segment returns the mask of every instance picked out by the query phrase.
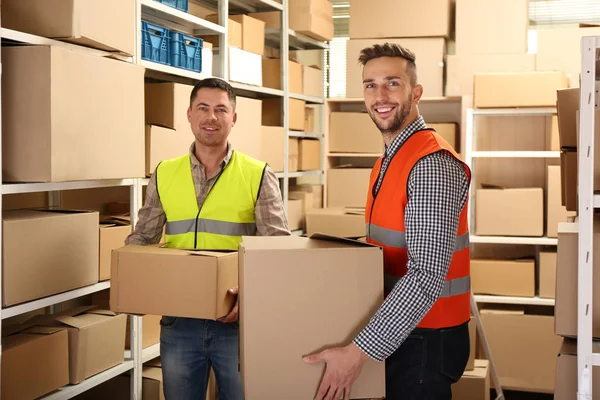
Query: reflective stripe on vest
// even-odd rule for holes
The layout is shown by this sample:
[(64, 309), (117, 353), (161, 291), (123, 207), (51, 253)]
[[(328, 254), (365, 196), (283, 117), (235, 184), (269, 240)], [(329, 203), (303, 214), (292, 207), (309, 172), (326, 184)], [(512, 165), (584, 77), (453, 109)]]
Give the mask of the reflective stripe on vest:
[[(224, 235), (233, 236), (253, 236), (256, 232), (256, 223), (239, 223), (224, 221), (201, 219), (190, 219), (184, 220), (167, 222), (166, 227), (166, 235), (172, 235), (183, 234), (192, 232), (200, 232)], [(196, 228), (196, 221), (198, 221), (198, 225)]]
[[(369, 238), (383, 245), (396, 248), (405, 249), (407, 248), (406, 236), (404, 232), (381, 227), (371, 223), (366, 223), (366, 231)], [(464, 249), (470, 247), (470, 238), (469, 231), (456, 237), (456, 239), (454, 251), (456, 252)]]
[[(469, 275), (465, 277), (455, 278), (455, 279), (444, 281), (442, 291), (439, 297), (444, 298), (465, 294), (470, 292), (471, 284), (471, 280)], [(387, 274), (384, 274), (384, 288), (386, 292), (391, 292), (396, 284), (402, 278)]]

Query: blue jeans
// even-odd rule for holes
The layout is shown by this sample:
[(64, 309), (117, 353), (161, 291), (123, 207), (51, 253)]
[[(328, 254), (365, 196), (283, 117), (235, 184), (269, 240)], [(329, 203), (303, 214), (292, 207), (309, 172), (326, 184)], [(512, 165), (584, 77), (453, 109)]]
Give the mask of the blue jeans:
[(227, 324), (216, 321), (200, 319), (168, 317), (164, 316), (161, 320), (161, 330), (160, 345), (164, 392), (166, 400), (205, 400), (211, 366), (214, 370), (218, 392), (219, 400), (244, 400), (243, 391), (239, 369), (239, 358), (238, 347), (239, 327), (238, 322)]

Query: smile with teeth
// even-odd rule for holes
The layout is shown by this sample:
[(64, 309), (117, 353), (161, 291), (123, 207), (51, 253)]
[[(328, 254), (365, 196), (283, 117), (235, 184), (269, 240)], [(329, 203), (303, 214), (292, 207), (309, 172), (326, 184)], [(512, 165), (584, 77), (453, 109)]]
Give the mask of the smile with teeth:
[(385, 114), (393, 110), (396, 107), (390, 106), (383, 107), (379, 106), (381, 107), (376, 107), (375, 110), (376, 112), (381, 114)]

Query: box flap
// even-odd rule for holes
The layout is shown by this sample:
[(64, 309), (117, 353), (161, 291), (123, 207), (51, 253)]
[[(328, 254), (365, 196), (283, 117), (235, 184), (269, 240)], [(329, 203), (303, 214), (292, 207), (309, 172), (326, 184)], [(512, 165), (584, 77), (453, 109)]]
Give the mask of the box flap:
[(55, 318), (55, 320), (61, 323), (73, 328), (82, 329), (90, 325), (90, 322), (75, 317), (67, 316), (59, 316)]
[(230, 255), (234, 253), (237, 253), (237, 250), (198, 250), (188, 249), (190, 250), (186, 250), (188, 255), (201, 256), (219, 258), (221, 258)]
[(64, 327), (56, 326), (33, 326), (21, 332), (24, 333), (33, 334), (44, 335), (48, 335), (56, 333), (61, 331), (64, 330)]
[(365, 208), (355, 207), (346, 207), (344, 211), (345, 211), (345, 214), (352, 215), (359, 215), (364, 216), (365, 214)]
[(92, 314), (101, 315), (105, 316), (109, 316), (114, 317), (112, 316), (117, 316), (117, 313), (114, 312), (109, 310), (101, 309), (94, 309), (87, 313)]
[(312, 235), (311, 234), (310, 239), (315, 240), (319, 240), (340, 243), (344, 243), (349, 244), (360, 247), (380, 247), (375, 245), (363, 242), (353, 239), (339, 237), (320, 233), (316, 233)]

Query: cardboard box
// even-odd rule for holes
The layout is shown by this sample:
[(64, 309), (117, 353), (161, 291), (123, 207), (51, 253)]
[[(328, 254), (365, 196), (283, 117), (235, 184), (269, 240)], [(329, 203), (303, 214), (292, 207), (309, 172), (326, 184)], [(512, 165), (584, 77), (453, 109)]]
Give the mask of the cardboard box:
[(456, 21), (455, 31), (457, 55), (490, 54), (527, 54), (527, 34), (529, 21), (527, 0), (512, 0), (508, 2), (499, 3), (492, 0), (456, 0)]
[[(324, 346), (337, 346), (349, 342), (368, 322), (383, 300), (383, 254), (379, 247), (360, 242), (319, 236), (309, 238), (287, 236), (283, 237), (244, 237), (240, 247), (240, 319), (240, 367), (246, 398), (309, 399), (316, 395), (325, 366), (323, 363), (310, 365), (301, 360), (303, 356), (322, 350)], [(368, 359), (352, 388), (352, 398), (382, 398), (385, 392), (385, 365)], [(288, 334), (282, 336), (278, 326), (286, 326)], [(337, 315), (333, 321), (330, 315)]]
[(548, 150), (551, 151), (560, 151), (560, 139), (559, 134), (558, 119), (557, 115), (553, 115), (551, 118), (550, 129), (550, 145), (548, 146)]
[(525, 259), (517, 260), (475, 259), (471, 259), (471, 284), (473, 293), (479, 294), (524, 297), (535, 297), (535, 261)]
[(4, 0), (2, 7), (2, 26), (6, 28), (45, 37), (52, 38), (108, 51), (115, 51), (133, 55), (135, 47), (135, 9), (136, 5), (134, 0), (58, 0), (48, 1), (28, 0)]
[(290, 198), (288, 201), (287, 216), (289, 228), (291, 230), (298, 230), (303, 228), (304, 224), (304, 212), (303, 201), (300, 199), (294, 199)]
[[(577, 342), (574, 340), (564, 338), (557, 360), (556, 378), (555, 383), (554, 400), (571, 400), (578, 391)], [(592, 384), (594, 388), (600, 387), (600, 369), (596, 366), (592, 366)], [(596, 353), (600, 352), (600, 343), (596, 342), (592, 342), (592, 351)], [(591, 399), (596, 400), (600, 399), (600, 392), (595, 388)]]
[(314, 209), (306, 212), (307, 235), (309, 236), (318, 233), (341, 237), (357, 238), (366, 236), (365, 219), (364, 214), (347, 212), (344, 208), (340, 207), (334, 208)]
[(367, 197), (370, 181), (371, 169), (367, 168), (334, 168), (327, 171), (327, 207), (366, 207)]
[[(260, 55), (249, 52), (236, 47), (232, 47), (228, 47), (229, 55), (229, 80), (235, 82), (258, 86), (262, 86), (262, 58)], [(221, 71), (221, 59), (219, 56), (220, 48), (215, 48), (213, 51), (213, 71)]]
[[(578, 259), (578, 223), (562, 223), (559, 225), (557, 254), (556, 281), (555, 324), (555, 334), (566, 337), (577, 337), (577, 317), (578, 269), (577, 265)], [(593, 284), (593, 301), (592, 310), (593, 338), (600, 338), (600, 258), (594, 257), (593, 269), (594, 273)], [(594, 222), (594, 253), (600, 252), (600, 224), (597, 217)]]
[(475, 357), (477, 349), (476, 345), (477, 341), (477, 330), (475, 318), (471, 315), (468, 325), (469, 334), (470, 342), (470, 353), (469, 357), (465, 371), (470, 371), (474, 370), (475, 366)]
[(577, 118), (577, 111), (579, 110), (580, 100), (580, 91), (578, 87), (573, 89), (562, 89), (557, 91), (557, 113), (559, 132), (560, 148), (578, 148)]
[(490, 377), (489, 360), (475, 360), (475, 368), (464, 372), (460, 380), (456, 383), (452, 385), (452, 398), (458, 400), (490, 400)]
[(352, 112), (331, 112), (329, 117), (330, 121), (328, 136), (329, 146), (329, 152), (334, 153), (338, 152), (343, 153), (366, 153), (383, 154), (384, 148), (383, 138), (382, 134), (373, 121), (368, 113)]
[[(3, 232), (3, 306), (8, 306), (52, 295), (96, 283), (98, 282), (99, 245), (99, 216), (97, 212), (57, 210), (17, 210), (4, 212), (2, 216)], [(35, 251), (32, 251), (31, 243), (35, 243)]]
[[(563, 72), (522, 72), (518, 73), (495, 73), (475, 74), (474, 79), (474, 107), (478, 108), (497, 107), (553, 107), (556, 105), (557, 97), (556, 91), (568, 87), (567, 81)], [(513, 96), (503, 89), (507, 87), (519, 87), (521, 92), (521, 96)]]
[(363, 98), (362, 73), (363, 67), (358, 62), (358, 58), (362, 49), (378, 44), (391, 43), (399, 44), (413, 51), (417, 56), (417, 60), (419, 79), (419, 83), (424, 86), (424, 97), (442, 97), (444, 89), (443, 83), (444, 79), (444, 61), (446, 50), (445, 40), (442, 38), (407, 38), (403, 39), (351, 39), (347, 41), (346, 64), (346, 98)]
[(556, 288), (557, 260), (557, 252), (539, 252), (539, 297), (544, 298), (555, 298)]
[(323, 208), (323, 185), (319, 184), (301, 184), (297, 185), (292, 185), (289, 189), (290, 193), (300, 193), (304, 194), (303, 199), (305, 203), (305, 212), (312, 209), (319, 209)]
[(187, 116), (187, 111), (190, 105), (190, 97), (194, 86), (176, 83), (145, 83), (145, 120), (147, 124), (176, 130), (179, 134), (189, 133), (188, 140), (190, 144), (193, 140), (193, 136)]
[(113, 251), (110, 296), (111, 310), (120, 313), (145, 314), (207, 319), (215, 320), (228, 314), (234, 305), (234, 296), (228, 295), (228, 290), (237, 285), (237, 252), (218, 252), (178, 249), (155, 246), (141, 246), (129, 245)]
[(236, 104), (237, 122), (233, 127), (228, 138), (234, 149), (257, 159), (262, 160), (263, 154), (263, 147), (261, 142), (262, 128), (262, 114), (263, 104), (261, 100), (242, 97), (236, 97)]
[[(243, 40), (242, 25), (240, 22), (233, 20), (231, 15), (228, 19), (228, 45), (239, 49), (243, 48)], [(202, 35), (201, 38), (206, 42), (211, 43), (213, 47), (220, 48), (220, 35)], [(210, 22), (216, 23), (218, 24), (218, 14), (213, 14), (203, 17), (203, 18)]]
[(318, 66), (312, 65), (311, 66), (303, 65), (302, 68), (302, 78), (303, 88), (301, 94), (322, 98), (325, 96), (324, 91), (324, 73)]
[(2, 211), (12, 210), (32, 208), (44, 208), (48, 207), (48, 192), (34, 192), (31, 193), (6, 194), (2, 196)]
[(558, 224), (561, 222), (567, 222), (569, 217), (576, 216), (575, 212), (569, 211), (562, 205), (561, 196), (561, 175), (560, 166), (548, 166), (547, 179), (547, 205), (546, 210), (547, 232), (547, 237), (554, 238), (558, 237)]
[(576, 211), (578, 206), (577, 184), (578, 182), (578, 158), (576, 150), (564, 149), (561, 152), (561, 197), (561, 204), (565, 207), (567, 211)]
[(125, 244), (125, 240), (132, 231), (131, 225), (119, 225), (112, 223), (100, 224), (99, 235), (99, 281), (101, 281), (110, 279), (111, 265), (111, 255), (112, 251), (121, 247)]
[[(262, 78), (264, 87), (282, 90), (282, 81), (281, 60), (277, 58), (265, 58), (263, 61)], [(288, 78), (289, 92), (300, 94), (303, 92), (303, 78), (302, 65), (299, 64), (293, 61), (288, 61)]]
[[(426, 0), (417, 7), (413, 7), (406, 0), (398, 0), (392, 3), (385, 0), (351, 0), (350, 9), (349, 34), (350, 39), (377, 38), (420, 37), (449, 37), (451, 21), (451, 0)], [(403, 11), (398, 13), (394, 12), (384, 13), (373, 13), (373, 10), (384, 10), (390, 7)]]
[[(282, 104), (283, 100), (280, 98), (270, 98), (262, 100), (262, 124), (268, 126), (283, 126), (282, 113)], [(304, 129), (305, 119), (305, 101), (294, 99), (289, 99), (289, 129), (301, 131)]]
[(544, 232), (543, 193), (543, 188), (487, 188), (476, 190), (475, 213), (476, 211), (475, 226), (476, 235), (523, 236), (543, 236)]
[(298, 170), (302, 171), (319, 170), (321, 169), (321, 141), (317, 139), (299, 139), (298, 166)]
[(462, 96), (473, 95), (474, 79), (474, 75), (480, 73), (511, 72), (524, 72), (535, 71), (535, 63), (536, 59), (534, 54), (496, 54), (474, 55), (448, 55), (446, 63), (446, 96)]
[(69, 353), (68, 334), (67, 330), (61, 327), (49, 327), (33, 326), (31, 324), (14, 327), (3, 327), (1, 371), (1, 397), (5, 399), (26, 400), (37, 398), (69, 384)]
[(555, 359), (560, 347), (561, 339), (555, 335), (552, 328), (553, 322), (553, 316), (531, 315), (525, 314), (521, 311), (493, 310), (481, 310), (482, 322), (502, 387), (506, 390), (514, 390), (553, 393), (556, 367)]
[(434, 123), (432, 124), (427, 124), (428, 128), (435, 130), (439, 135), (449, 143), (452, 148), (459, 152), (460, 148), (459, 149), (458, 134), (458, 125), (455, 123)]
[[(134, 64), (80, 53), (56, 46), (16, 46), (2, 48), (2, 80), (3, 181), (8, 182), (49, 182), (78, 180), (138, 178), (144, 176), (144, 153), (143, 94), (144, 68)], [(22, 107), (23, 101), (27, 101), (28, 107)], [(32, 109), (36, 110), (35, 115), (30, 114)]]
[(290, 58), (303, 65), (306, 66), (322, 70), (325, 70), (324, 55), (325, 50), (321, 49), (314, 49), (312, 50), (290, 50), (289, 54)]
[[(286, 135), (284, 129), (281, 127), (261, 126), (261, 135), (262, 153), (260, 159), (268, 163), (271, 168), (274, 172), (283, 172), (284, 168), (284, 154), (283, 152)], [(298, 171), (298, 161), (299, 153), (298, 138), (288, 138), (288, 171), (293, 172)]]
[(188, 153), (192, 142), (195, 141), (188, 123), (188, 127), (179, 132), (172, 129), (160, 127), (161, 126), (146, 125), (145, 137), (146, 143), (145, 147), (146, 151), (145, 166), (146, 176), (152, 175), (160, 162), (166, 160), (178, 157)]
[(241, 24), (242, 38), (242, 44), (241, 48), (246, 51), (263, 56), (264, 52), (265, 44), (265, 23), (262, 21), (247, 15), (231, 15), (230, 19), (235, 21)]

